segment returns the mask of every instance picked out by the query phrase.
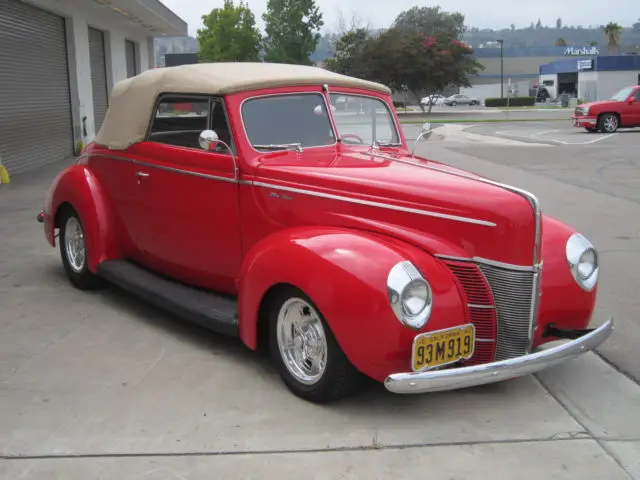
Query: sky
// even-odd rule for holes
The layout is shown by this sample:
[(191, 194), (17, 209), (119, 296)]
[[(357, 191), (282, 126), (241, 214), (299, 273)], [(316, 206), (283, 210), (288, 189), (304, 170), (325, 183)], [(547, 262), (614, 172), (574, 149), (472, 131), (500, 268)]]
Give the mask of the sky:
[[(412, 0), (315, 0), (323, 15), (324, 24), (323, 31), (334, 31), (338, 30), (340, 16), (349, 22), (352, 18), (358, 19), (360, 24), (374, 28), (387, 27), (399, 13), (413, 6), (433, 6), (440, 5), (444, 11), (458, 11), (465, 15), (467, 25), (482, 28), (507, 28), (514, 23), (518, 28), (527, 26), (540, 18), (544, 25), (554, 26), (558, 17), (562, 18), (564, 24), (586, 26), (603, 24), (613, 21), (627, 27), (638, 21), (640, 15), (639, 0), (582, 0), (575, 2), (568, 0), (449, 0), (439, 3), (425, 3)], [(189, 24), (189, 35), (195, 36), (197, 30), (202, 25), (201, 16), (215, 8), (223, 6), (223, 0), (162, 0), (163, 3)], [(262, 15), (266, 8), (267, 0), (245, 0), (254, 13), (259, 28), (263, 28)]]

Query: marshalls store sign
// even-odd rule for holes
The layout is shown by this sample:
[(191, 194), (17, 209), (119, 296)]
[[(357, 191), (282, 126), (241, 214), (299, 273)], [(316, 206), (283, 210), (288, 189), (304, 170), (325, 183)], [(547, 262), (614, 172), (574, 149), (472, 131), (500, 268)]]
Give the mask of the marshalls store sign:
[(565, 56), (569, 56), (592, 55), (599, 55), (599, 49), (596, 47), (584, 47), (582, 48), (568, 47), (564, 53)]

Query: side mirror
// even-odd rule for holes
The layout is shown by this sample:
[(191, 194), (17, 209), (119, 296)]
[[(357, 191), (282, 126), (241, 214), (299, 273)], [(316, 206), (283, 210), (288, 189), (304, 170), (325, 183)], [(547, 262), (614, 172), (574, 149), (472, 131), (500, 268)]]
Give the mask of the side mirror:
[(199, 140), (199, 144), (202, 149), (206, 151), (211, 151), (219, 141), (219, 138), (216, 132), (212, 130), (205, 130), (200, 133)]
[(422, 133), (420, 138), (427, 139), (431, 136), (432, 132), (432, 130), (431, 123), (427, 122), (422, 125)]
[(638, 100), (636, 96), (634, 96), (630, 98), (628, 102), (630, 105), (638, 102)]
[(422, 125), (422, 131), (418, 137), (417, 137), (412, 149), (411, 152), (412, 157), (414, 156), (414, 152), (415, 148), (420, 141), (422, 140), (426, 140), (430, 137), (433, 132), (431, 125), (428, 121)]

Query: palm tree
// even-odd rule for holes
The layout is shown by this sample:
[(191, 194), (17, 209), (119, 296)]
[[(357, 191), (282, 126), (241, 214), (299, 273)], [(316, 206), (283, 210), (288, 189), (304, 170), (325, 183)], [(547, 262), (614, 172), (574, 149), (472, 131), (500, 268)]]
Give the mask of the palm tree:
[(622, 27), (618, 23), (614, 22), (610, 22), (603, 27), (603, 31), (607, 38), (608, 44), (608, 50), (610, 53), (619, 51), (620, 43), (620, 35), (622, 31)]

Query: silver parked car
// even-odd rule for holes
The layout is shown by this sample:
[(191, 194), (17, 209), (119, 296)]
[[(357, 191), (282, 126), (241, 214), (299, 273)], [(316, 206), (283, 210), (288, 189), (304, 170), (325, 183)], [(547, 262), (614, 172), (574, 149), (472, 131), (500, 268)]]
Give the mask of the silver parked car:
[(480, 99), (461, 94), (456, 94), (449, 97), (444, 100), (444, 104), (451, 106), (459, 105), (480, 105)]

